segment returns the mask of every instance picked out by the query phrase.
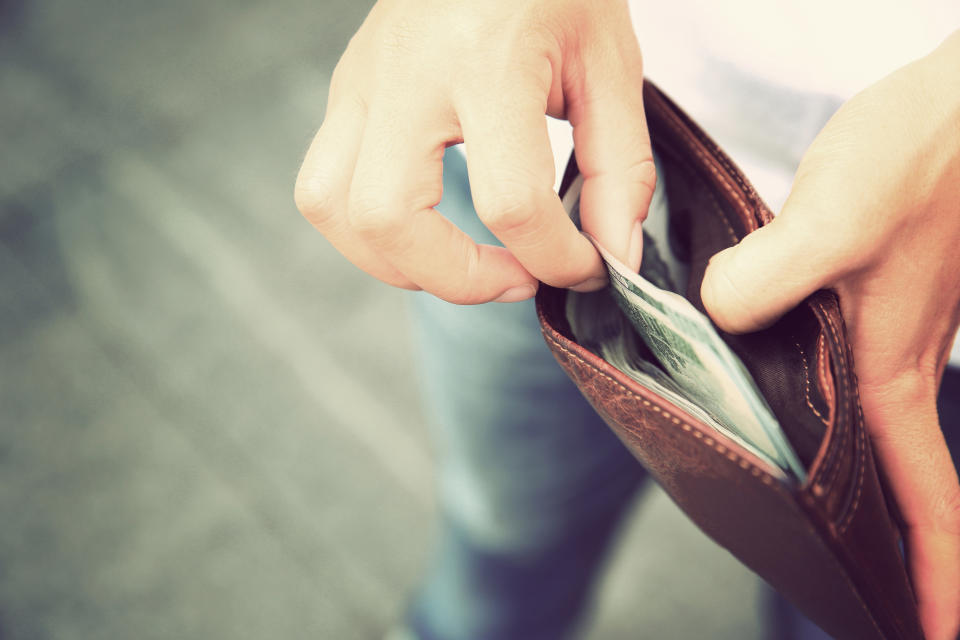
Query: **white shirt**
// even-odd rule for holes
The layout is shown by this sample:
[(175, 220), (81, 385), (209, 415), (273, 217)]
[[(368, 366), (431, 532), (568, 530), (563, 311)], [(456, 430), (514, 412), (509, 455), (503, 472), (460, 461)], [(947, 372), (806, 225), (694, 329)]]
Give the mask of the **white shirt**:
[[(693, 0), (646, 1), (631, 0), (631, 16), (644, 55), (644, 73), (669, 95), (729, 153), (775, 212), (782, 206), (802, 154), (833, 112), (847, 99), (898, 68), (929, 53), (960, 26), (960, 0), (920, 0), (912, 2), (885, 0), (810, 0), (790, 3), (772, 0), (740, 0), (728, 3)], [(573, 145), (570, 127), (566, 122), (547, 119), (559, 181)], [(960, 341), (956, 341), (950, 363), (960, 366)]]

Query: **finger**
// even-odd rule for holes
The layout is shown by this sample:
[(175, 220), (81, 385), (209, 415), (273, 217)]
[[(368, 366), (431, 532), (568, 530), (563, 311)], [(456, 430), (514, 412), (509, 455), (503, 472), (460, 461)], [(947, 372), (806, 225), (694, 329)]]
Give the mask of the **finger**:
[(749, 234), (736, 245), (717, 253), (709, 262), (701, 287), (701, 295), (705, 308), (716, 323), (725, 330), (734, 333), (753, 331), (768, 326), (816, 290), (834, 282), (851, 268), (854, 253), (852, 247), (836, 245), (847, 235), (836, 233), (825, 221), (831, 218), (804, 205), (793, 204), (788, 200), (781, 214), (768, 224)]
[(875, 229), (857, 222), (873, 218), (870, 209), (878, 205), (864, 196), (864, 191), (850, 187), (861, 179), (863, 162), (850, 161), (850, 154), (837, 154), (837, 145), (849, 140), (849, 119), (842, 108), (820, 134), (806, 153), (798, 169), (792, 189), (780, 213), (771, 223), (748, 235), (737, 245), (715, 255), (708, 266), (701, 287), (701, 295), (706, 309), (720, 327), (734, 333), (752, 331), (769, 325), (815, 290), (835, 283), (842, 277), (864, 266), (880, 242), (880, 238), (871, 235)]
[(642, 87), (642, 61), (629, 22), (619, 45), (611, 38), (600, 39), (597, 45), (583, 52), (583, 70), (567, 91), (568, 117), (572, 125), (577, 163), (584, 178), (580, 207), (582, 227), (599, 240), (601, 244), (634, 270), (639, 270), (642, 252), (642, 232), (639, 225), (646, 217), (655, 186), (656, 174), (643, 104)]
[(366, 110), (355, 101), (353, 104), (331, 103), (326, 119), (313, 140), (302, 165), (295, 185), (295, 202), (302, 214), (354, 265), (386, 283), (394, 286), (411, 289), (418, 288), (414, 283), (377, 254), (351, 230), (347, 210), (349, 189), (362, 137)]
[(352, 227), (372, 250), (421, 288), (445, 300), (461, 304), (475, 304), (493, 300), (514, 301), (531, 297), (536, 292), (536, 281), (508, 251), (503, 248), (477, 245), (462, 231), (432, 208), (439, 203), (442, 192), (442, 157), (447, 142), (460, 135), (450, 115), (426, 109), (372, 109), (365, 130), (350, 190), (349, 212)]
[(960, 631), (960, 484), (937, 419), (935, 400), (936, 386), (919, 376), (909, 374), (878, 389), (866, 386), (862, 389), (864, 414), (881, 467), (887, 476), (906, 527), (904, 534), (910, 572), (926, 637), (931, 640), (954, 639)]
[(553, 188), (555, 169), (545, 120), (546, 96), (533, 91), (518, 94), (524, 85), (517, 81), (516, 90), (496, 98), (475, 96), (458, 111), (464, 138), (473, 201), (479, 218), (533, 276), (553, 286), (564, 287), (582, 285), (588, 288), (598, 288), (606, 282), (604, 267), (597, 252), (571, 221)]

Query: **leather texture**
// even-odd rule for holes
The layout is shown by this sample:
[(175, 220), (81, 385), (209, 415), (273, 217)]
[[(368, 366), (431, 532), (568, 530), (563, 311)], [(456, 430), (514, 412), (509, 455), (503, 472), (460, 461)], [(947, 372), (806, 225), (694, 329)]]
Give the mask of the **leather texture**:
[[(609, 426), (679, 506), (709, 536), (773, 586), (827, 632), (839, 639), (922, 639), (915, 599), (901, 555), (899, 532), (888, 506), (862, 418), (853, 363), (836, 295), (819, 290), (771, 328), (741, 337), (720, 333), (748, 367), (809, 473), (803, 485), (787, 484), (762, 460), (627, 376), (575, 342), (565, 316), (567, 291), (542, 285), (537, 296), (537, 309), (544, 337), (562, 367)], [(772, 219), (770, 211), (734, 164), (701, 129), (649, 81), (644, 86), (645, 105), (652, 142), (661, 161), (674, 233), (680, 236), (692, 264), (686, 295), (702, 312), (699, 290), (708, 258)], [(563, 183), (569, 185), (577, 170), (573, 159)]]

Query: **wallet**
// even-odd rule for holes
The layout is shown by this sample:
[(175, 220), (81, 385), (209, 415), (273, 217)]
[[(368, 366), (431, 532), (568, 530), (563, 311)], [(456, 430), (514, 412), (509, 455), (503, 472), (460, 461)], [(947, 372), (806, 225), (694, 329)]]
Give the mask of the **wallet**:
[[(711, 538), (755, 572), (825, 631), (839, 639), (922, 639), (916, 601), (904, 563), (895, 505), (886, 493), (863, 422), (854, 365), (837, 296), (828, 290), (817, 291), (767, 329), (744, 335), (718, 334), (743, 362), (807, 472), (803, 481), (786, 478), (758, 456), (625, 374), (576, 341), (566, 314), (567, 290), (541, 285), (535, 301), (543, 335), (558, 362), (604, 421), (687, 516)], [(644, 84), (644, 102), (652, 144), (665, 180), (670, 219), (689, 258), (689, 278), (682, 294), (703, 313), (700, 287), (709, 258), (771, 220), (773, 215), (726, 153), (649, 80)], [(561, 185), (561, 197), (579, 173), (572, 157)]]

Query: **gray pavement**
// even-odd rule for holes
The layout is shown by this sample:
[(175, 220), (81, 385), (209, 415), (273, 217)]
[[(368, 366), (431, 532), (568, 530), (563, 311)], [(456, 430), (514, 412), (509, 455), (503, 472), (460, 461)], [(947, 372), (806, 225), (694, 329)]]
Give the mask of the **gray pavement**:
[[(378, 283), (344, 261), (293, 209), (291, 192), (299, 160), (322, 116), (331, 68), (370, 4), (351, 0), (259, 2), (128, 2), (45, 0), (20, 4), (6, 0), (0, 12), (0, 636), (3, 640), (165, 638), (378, 638), (398, 618), (429, 546), (433, 513), (432, 456), (417, 389), (403, 293)], [(715, 549), (656, 489), (642, 497), (599, 588), (597, 615), (584, 634), (591, 638), (759, 638), (757, 581), (722, 550)]]

